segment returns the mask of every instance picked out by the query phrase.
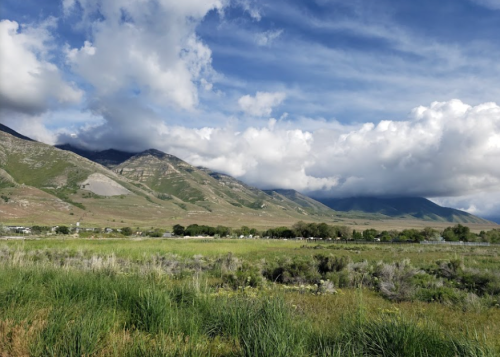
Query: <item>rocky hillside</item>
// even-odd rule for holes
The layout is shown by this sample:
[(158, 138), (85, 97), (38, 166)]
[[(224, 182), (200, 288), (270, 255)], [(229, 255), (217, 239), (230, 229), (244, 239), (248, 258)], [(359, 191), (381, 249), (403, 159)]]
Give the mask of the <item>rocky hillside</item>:
[(321, 209), (310, 209), (294, 202), (285, 197), (278, 194), (274, 196), (254, 187), (248, 185), (230, 176), (199, 167), (194, 167), (176, 157), (157, 150), (148, 150), (134, 156), (114, 168), (114, 172), (131, 180), (138, 181), (158, 193), (158, 197), (166, 198), (175, 197), (187, 203), (198, 206), (210, 211), (231, 211), (236, 212), (247, 211), (262, 215), (280, 215), (284, 214), (300, 218), (300, 216), (314, 216), (331, 217), (334, 212), (329, 208), (318, 203)]

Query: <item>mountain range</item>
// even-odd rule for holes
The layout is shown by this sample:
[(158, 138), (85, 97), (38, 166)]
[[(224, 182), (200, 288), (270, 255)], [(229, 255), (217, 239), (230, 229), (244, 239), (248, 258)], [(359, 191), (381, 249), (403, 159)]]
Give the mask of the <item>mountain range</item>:
[(79, 221), (91, 224), (124, 225), (151, 225), (169, 222), (210, 224), (268, 226), (286, 225), (300, 220), (334, 222), (347, 222), (358, 219), (367, 220), (401, 219), (486, 224), (490, 222), (464, 212), (439, 206), (426, 199), (409, 197), (393, 199), (371, 198), (352, 198), (340, 199), (312, 198), (293, 190), (262, 190), (248, 185), (226, 174), (215, 172), (203, 167), (195, 167), (176, 157), (154, 149), (133, 153), (111, 149), (102, 151), (89, 151), (66, 144), (55, 147), (37, 142), (0, 124), (0, 194), (0, 221), (14, 222), (61, 223)]

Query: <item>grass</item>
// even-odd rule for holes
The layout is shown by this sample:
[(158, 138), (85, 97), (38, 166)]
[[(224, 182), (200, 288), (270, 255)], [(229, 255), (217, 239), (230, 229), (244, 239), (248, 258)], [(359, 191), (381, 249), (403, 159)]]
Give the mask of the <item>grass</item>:
[[(210, 241), (178, 240), (127, 240), (46, 239), (42, 240), (6, 243), (0, 251), (0, 352), (10, 356), (334, 356), (493, 356), (500, 353), (500, 308), (483, 306), (463, 309), (465, 305), (414, 300), (397, 302), (383, 297), (377, 289), (368, 285), (356, 288), (336, 288), (335, 294), (293, 285), (276, 284), (265, 280), (251, 287), (245, 283), (251, 274), (257, 274), (267, 265), (282, 261), (293, 266), (294, 256), (311, 266), (311, 258), (319, 262), (322, 273), (352, 270), (351, 265), (387, 269), (396, 277), (411, 267), (422, 269), (435, 257), (463, 261), (453, 265), (458, 271), (468, 272), (466, 260), (479, 271), (498, 271), (498, 248), (428, 247), (408, 246), (361, 247), (347, 244), (319, 249), (290, 241), (214, 240)], [(404, 254), (419, 254), (420, 260), (399, 266), (400, 273), (391, 271)], [(242, 276), (232, 288), (224, 283), (227, 276), (238, 277)], [(339, 258), (329, 259), (331, 251)]]

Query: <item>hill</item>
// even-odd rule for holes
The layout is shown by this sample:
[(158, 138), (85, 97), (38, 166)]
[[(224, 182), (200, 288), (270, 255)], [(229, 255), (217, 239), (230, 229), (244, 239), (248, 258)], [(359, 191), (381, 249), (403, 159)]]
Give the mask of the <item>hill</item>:
[(318, 198), (316, 199), (329, 207), (337, 211), (346, 212), (362, 212), (374, 214), (378, 214), (393, 218), (414, 218), (429, 221), (463, 223), (487, 223), (488, 221), (463, 211), (451, 208), (442, 207), (425, 198), (415, 197), (384, 198), (366, 197), (352, 197), (339, 199), (329, 198)]
[(268, 226), (291, 224), (301, 219), (316, 220), (327, 220), (335, 213), (329, 209), (322, 212), (306, 212), (301, 206), (284, 198), (278, 200), (258, 189), (246, 185), (226, 175), (215, 173), (203, 168), (196, 168), (174, 156), (152, 149), (138, 154), (129, 154), (128, 160), (118, 152), (118, 159), (111, 163), (109, 152), (114, 155), (117, 151), (109, 150), (104, 154), (100, 152), (79, 152), (97, 161), (104, 157), (113, 171), (72, 151), (63, 150), (22, 137), (12, 135), (6, 131), (0, 131), (0, 193), (4, 199), (0, 200), (0, 213), (3, 222), (27, 222), (45, 224), (85, 221), (89, 224), (110, 225), (163, 225), (171, 223), (188, 224), (192, 223), (209, 224)]
[(6, 126), (0, 123), (0, 132), (3, 132), (11, 135), (20, 139), (22, 139), (28, 141), (34, 141), (34, 140), (21, 134)]
[(165, 199), (172, 197), (180, 198), (186, 204), (196, 205), (210, 212), (217, 212), (228, 214), (245, 211), (251, 214), (261, 216), (280, 216), (284, 215), (292, 217), (302, 218), (306, 216), (331, 217), (334, 212), (330, 209), (324, 206), (320, 209), (312, 210), (306, 210), (300, 205), (282, 196), (272, 196), (259, 189), (250, 186), (228, 175), (218, 173), (202, 167), (195, 167), (176, 157), (154, 149), (150, 149), (134, 156), (114, 168), (114, 172), (127, 178), (141, 183), (158, 193), (158, 197)]

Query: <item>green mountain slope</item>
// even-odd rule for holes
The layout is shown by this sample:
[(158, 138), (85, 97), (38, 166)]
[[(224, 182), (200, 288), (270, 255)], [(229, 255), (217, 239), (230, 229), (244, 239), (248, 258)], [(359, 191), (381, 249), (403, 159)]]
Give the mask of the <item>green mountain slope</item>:
[(312, 214), (328, 214), (331, 209), (325, 205), (307, 196), (302, 194), (297, 191), (290, 189), (274, 189), (272, 190), (263, 190), (273, 199), (282, 202), (291, 202), (299, 206), (305, 212)]
[[(204, 223), (237, 225), (271, 226), (289, 224), (301, 219), (326, 220), (335, 212), (329, 210), (324, 212), (311, 214), (295, 203), (285, 198), (277, 200), (260, 190), (249, 186), (229, 176), (194, 167), (175, 157), (156, 150), (150, 150), (134, 155), (111, 170), (72, 152), (22, 138), (0, 131), (0, 192), (6, 199), (0, 201), (0, 214), (11, 222), (18, 220), (37, 222), (46, 224), (80, 220), (102, 224), (108, 222), (133, 223), (139, 225), (147, 222)], [(100, 158), (109, 159), (105, 155)]]
[(334, 212), (323, 204), (321, 209), (310, 210), (281, 195), (272, 196), (261, 190), (250, 186), (228, 175), (218, 173), (202, 167), (195, 167), (174, 156), (152, 149), (141, 153), (134, 156), (114, 168), (114, 172), (136, 181), (140, 182), (164, 197), (176, 197), (188, 204), (195, 205), (211, 212), (223, 212), (227, 214), (239, 214), (244, 213), (263, 216), (283, 216), (303, 218), (310, 215), (331, 217)]
[(318, 198), (318, 201), (337, 211), (346, 212), (364, 212), (374, 214), (379, 214), (394, 218), (413, 218), (430, 221), (464, 223), (487, 223), (488, 221), (463, 211), (450, 208), (442, 207), (425, 198), (413, 197), (385, 198), (363, 197), (354, 197), (352, 198), (333, 199), (331, 198)]

